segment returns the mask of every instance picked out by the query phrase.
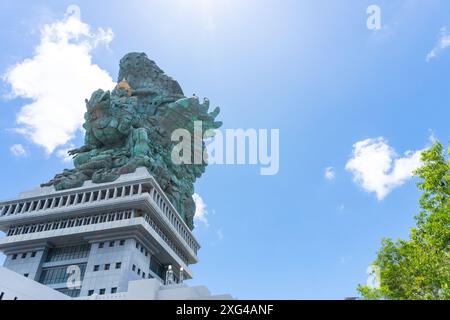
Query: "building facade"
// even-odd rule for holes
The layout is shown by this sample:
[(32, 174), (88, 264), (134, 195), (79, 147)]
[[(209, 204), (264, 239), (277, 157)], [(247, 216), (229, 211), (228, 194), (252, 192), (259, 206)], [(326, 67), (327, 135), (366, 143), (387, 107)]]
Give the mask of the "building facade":
[(4, 267), (24, 277), (46, 286), (72, 298), (114, 295), (128, 292), (130, 283), (136, 283), (137, 280), (152, 279), (144, 282), (158, 284), (162, 289), (165, 285), (186, 287), (182, 284), (183, 279), (191, 279), (193, 275), (188, 266), (198, 262), (197, 253), (201, 247), (192, 233), (153, 178), (145, 168), (138, 168), (135, 173), (122, 175), (118, 180), (110, 183), (94, 184), (87, 180), (82, 187), (58, 192), (52, 187), (42, 187), (30, 192), (23, 193), (18, 198), (0, 203), (0, 229), (7, 235), (0, 239), (0, 249), (6, 256)]

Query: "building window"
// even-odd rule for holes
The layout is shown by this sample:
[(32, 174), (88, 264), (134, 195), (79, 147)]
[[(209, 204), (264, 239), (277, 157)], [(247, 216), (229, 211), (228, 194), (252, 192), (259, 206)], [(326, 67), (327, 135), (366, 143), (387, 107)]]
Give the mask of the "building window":
[(79, 297), (81, 289), (75, 289), (65, 288), (63, 289), (57, 289), (57, 291), (58, 291), (70, 297), (76, 298), (74, 297)]
[(110, 264), (105, 264), (104, 269), (105, 270), (109, 270), (110, 268)]
[(24, 277), (28, 278), (29, 276), (29, 274), (27, 273), (23, 275), (25, 276)]
[(100, 295), (104, 295), (106, 291), (106, 289), (100, 289), (99, 292)]
[(136, 248), (139, 249), (139, 244), (140, 243), (136, 242)]
[(112, 241), (109, 243), (109, 247), (113, 247), (114, 245), (114, 241)]
[(165, 276), (165, 272), (164, 267), (153, 255), (152, 258), (150, 260), (150, 269), (157, 275), (162, 279), (164, 279)]
[(68, 260), (72, 260), (86, 258), (88, 257), (90, 250), (90, 244), (75, 246), (63, 247), (59, 247), (50, 249), (45, 262), (51, 262)]
[(145, 278), (145, 272), (142, 273), (142, 278), (146, 279)]
[(94, 294), (94, 290), (89, 290), (88, 292), (88, 296), (92, 296)]
[(125, 244), (125, 240), (120, 240), (120, 241), (119, 245), (122, 246)]
[(34, 258), (36, 256), (36, 252), (35, 251), (31, 253), (31, 257)]
[(141, 270), (139, 268), (137, 272), (138, 274), (139, 276), (141, 274)]
[(11, 259), (13, 260), (17, 259), (17, 254), (13, 254)]
[(134, 264), (132, 267), (132, 271), (135, 271), (136, 270), (136, 266)]
[(26, 258), (27, 254), (28, 253), (23, 253), (21, 257), (22, 259)]
[(121, 267), (121, 262), (117, 262), (115, 266), (116, 269), (120, 269)]
[(111, 294), (113, 294), (117, 293), (117, 287), (113, 287), (115, 288), (111, 288)]
[(93, 270), (94, 272), (98, 271), (100, 266), (99, 265), (95, 265)]
[(102, 242), (98, 244), (100, 245), (97, 247), (102, 248), (104, 247), (104, 243)]

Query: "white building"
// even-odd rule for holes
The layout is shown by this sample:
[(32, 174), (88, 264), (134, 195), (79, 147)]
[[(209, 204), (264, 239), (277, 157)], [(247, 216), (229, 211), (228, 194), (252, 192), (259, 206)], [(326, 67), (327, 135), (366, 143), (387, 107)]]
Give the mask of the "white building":
[(189, 265), (198, 262), (197, 254), (200, 246), (192, 233), (153, 178), (145, 168), (138, 168), (135, 173), (124, 175), (112, 183), (94, 184), (89, 181), (79, 188), (55, 192), (54, 187), (45, 187), (21, 194), (18, 198), (0, 203), (0, 229), (7, 235), (0, 239), (0, 249), (6, 256), (4, 268), (0, 268), (0, 299), (157, 299), (230, 299), (230, 295), (214, 296), (204, 287), (187, 287), (182, 280), (193, 278)]

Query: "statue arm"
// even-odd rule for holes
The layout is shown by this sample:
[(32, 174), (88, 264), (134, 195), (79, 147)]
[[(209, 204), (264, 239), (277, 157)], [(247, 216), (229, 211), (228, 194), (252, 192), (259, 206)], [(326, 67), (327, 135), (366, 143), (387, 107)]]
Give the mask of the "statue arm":
[(135, 96), (153, 96), (157, 94), (158, 93), (150, 89), (134, 89), (136, 90), (132, 90), (132, 95)]
[(74, 155), (81, 153), (89, 152), (90, 151), (102, 147), (101, 142), (96, 139), (91, 133), (87, 132), (86, 131), (85, 139), (85, 143), (82, 147), (68, 151), (69, 155), (73, 156)]
[(83, 146), (80, 148), (73, 149), (68, 151), (68, 154), (71, 156), (73, 156), (80, 153), (88, 152), (92, 150), (91, 146)]

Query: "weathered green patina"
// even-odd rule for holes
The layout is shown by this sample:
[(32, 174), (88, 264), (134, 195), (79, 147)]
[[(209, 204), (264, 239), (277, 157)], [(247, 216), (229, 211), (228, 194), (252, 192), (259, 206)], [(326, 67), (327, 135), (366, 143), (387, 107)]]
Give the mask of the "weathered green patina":
[[(195, 121), (202, 121), (202, 131), (221, 127), (221, 122), (214, 122), (221, 109), (217, 108), (209, 114), (209, 102), (206, 98), (201, 104), (197, 97), (185, 97), (178, 82), (169, 77), (152, 61), (143, 53), (129, 53), (121, 59), (118, 84), (112, 92), (99, 89), (92, 94), (90, 100), (86, 100), (87, 111), (85, 115), (85, 122), (83, 126), (86, 130), (84, 146), (68, 153), (74, 156), (74, 169), (67, 169), (42, 186), (53, 186), (58, 190), (62, 190), (79, 187), (87, 180), (97, 183), (111, 182), (116, 180), (121, 174), (132, 173), (139, 167), (146, 167), (155, 178), (170, 200), (189, 227), (193, 230), (193, 219), (195, 211), (195, 204), (192, 198), (194, 191), (194, 183), (205, 171), (206, 163), (177, 165), (172, 162), (171, 153), (176, 142), (171, 142), (171, 135), (174, 130), (184, 128), (193, 134)], [(194, 143), (192, 143), (192, 155), (194, 155)], [(202, 152), (206, 146), (202, 143)]]

